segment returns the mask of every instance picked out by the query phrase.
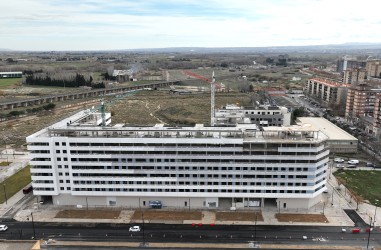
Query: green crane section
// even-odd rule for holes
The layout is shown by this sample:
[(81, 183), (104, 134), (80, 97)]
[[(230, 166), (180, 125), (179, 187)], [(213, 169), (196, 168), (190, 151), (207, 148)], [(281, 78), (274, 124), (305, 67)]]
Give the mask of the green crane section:
[(106, 125), (106, 106), (111, 106), (122, 100), (127, 97), (131, 96), (138, 92), (140, 90), (132, 90), (134, 91), (125, 92), (127, 93), (115, 95), (115, 98), (112, 99), (108, 101), (105, 101), (103, 97), (100, 101), (101, 103), (99, 106), (93, 107), (90, 109), (90, 113), (94, 113), (99, 111), (101, 113), (102, 125), (100, 126), (105, 127)]

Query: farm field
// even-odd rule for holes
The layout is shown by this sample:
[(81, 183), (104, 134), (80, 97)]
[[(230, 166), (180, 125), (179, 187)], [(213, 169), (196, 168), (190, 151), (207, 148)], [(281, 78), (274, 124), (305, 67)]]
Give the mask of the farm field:
[(5, 78), (1, 79), (0, 80), (0, 88), (1, 90), (6, 89), (13, 87), (17, 87), (16, 86), (21, 84), (22, 82), (22, 78), (9, 78), (3, 79)]

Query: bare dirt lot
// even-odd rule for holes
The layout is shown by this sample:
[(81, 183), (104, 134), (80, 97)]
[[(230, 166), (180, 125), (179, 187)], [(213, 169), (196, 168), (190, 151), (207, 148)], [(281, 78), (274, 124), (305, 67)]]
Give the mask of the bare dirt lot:
[(216, 212), (216, 220), (219, 221), (256, 221), (254, 220), (260, 221), (264, 221), (263, 217), (261, 213), (262, 212)]
[(276, 214), (275, 216), (279, 222), (304, 222), (309, 223), (307, 222), (314, 223), (324, 223), (328, 221), (328, 219), (324, 216), (326, 215), (318, 214), (293, 214), (283, 213), (281, 214)]
[(55, 218), (69, 218), (88, 219), (115, 219), (119, 217), (121, 212), (121, 210), (63, 210), (59, 212), (58, 212)]
[[(193, 220), (201, 220), (202, 218), (202, 212), (200, 211), (162, 211), (151, 210), (147, 211), (143, 211), (145, 221), (146, 220), (167, 220), (174, 221)], [(133, 215), (131, 219), (134, 220), (141, 220), (142, 218), (142, 211), (138, 210), (136, 210)]]
[[(132, 96), (126, 97), (114, 102), (110, 105), (106, 105), (106, 110), (112, 113), (112, 124), (121, 123), (140, 125), (155, 125), (153, 124), (164, 122), (170, 125), (179, 125), (201, 123), (210, 123), (210, 93), (200, 93), (189, 95), (170, 94), (169, 91), (142, 91)], [(100, 104), (99, 98), (95, 98), (92, 103), (89, 99), (83, 100), (79, 100), (78, 103), (57, 103), (57, 107), (51, 112), (42, 112), (41, 114), (18, 118), (0, 123), (0, 138), (4, 138), (4, 142), (11, 148), (25, 150), (25, 138), (45, 127), (65, 118), (74, 113), (84, 109)], [(228, 93), (216, 93), (216, 107), (220, 107), (229, 103), (240, 103), (240, 105), (249, 105), (251, 99), (250, 95), (236, 92)], [(0, 144), (0, 149), (5, 145)], [(116, 98), (110, 98), (111, 101)]]

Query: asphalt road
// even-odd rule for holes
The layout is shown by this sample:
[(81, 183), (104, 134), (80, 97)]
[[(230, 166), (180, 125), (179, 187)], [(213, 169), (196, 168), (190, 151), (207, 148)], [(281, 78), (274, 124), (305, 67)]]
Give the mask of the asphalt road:
[[(343, 233), (340, 227), (304, 226), (256, 226), (252, 225), (248, 226), (240, 225), (205, 225), (192, 227), (192, 225), (150, 224), (144, 224), (145, 231), (130, 233), (128, 230), (131, 224), (97, 224), (51, 223), (13, 222), (7, 222), (9, 229), (5, 232), (0, 232), (0, 238), (12, 240), (23, 239), (31, 239), (34, 233), (37, 238), (73, 241), (119, 241), (142, 242), (143, 240), (147, 242), (176, 242), (209, 243), (246, 243), (250, 241), (257, 241), (263, 244), (310, 244), (343, 245), (366, 246), (368, 234), (364, 229), (358, 234), (351, 233), (351, 228), (346, 228), (347, 232)], [(381, 231), (376, 230), (371, 232), (370, 241), (371, 246), (381, 246)], [(303, 236), (308, 236), (307, 240), (302, 239)]]

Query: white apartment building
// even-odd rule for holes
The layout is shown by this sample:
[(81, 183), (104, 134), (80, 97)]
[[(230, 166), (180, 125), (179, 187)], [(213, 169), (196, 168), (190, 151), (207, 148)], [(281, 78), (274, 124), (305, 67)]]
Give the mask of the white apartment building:
[(252, 123), (258, 126), (289, 126), (291, 123), (291, 112), (285, 107), (283, 107), (264, 105), (256, 107), (240, 107), (236, 105), (232, 104), (228, 104), (221, 109), (216, 109), (215, 114), (215, 121), (216, 125), (234, 125), (240, 123)]
[[(308, 208), (320, 202), (326, 183), (329, 150), (326, 143), (327, 137), (321, 132), (308, 124), (286, 127), (266, 127), (262, 130), (258, 130), (255, 124), (245, 124), (228, 127), (206, 127), (199, 125), (192, 127), (165, 127), (161, 124), (153, 126), (127, 127), (122, 124), (110, 125), (111, 117), (109, 113), (105, 115), (88, 111), (83, 111), (27, 137), (28, 149), (32, 157), (30, 162), (34, 195), (40, 196), (46, 201), (50, 200), (56, 205), (107, 206), (117, 206), (148, 207), (150, 200), (160, 200), (164, 206), (183, 208), (204, 208), (257, 207), (272, 206), (282, 208)], [(102, 120), (107, 126), (102, 127)]]

